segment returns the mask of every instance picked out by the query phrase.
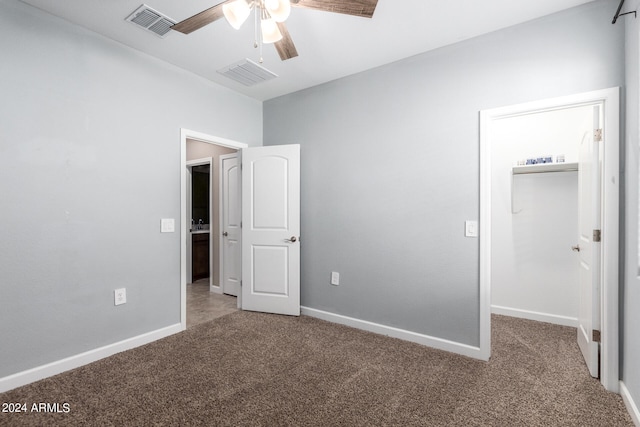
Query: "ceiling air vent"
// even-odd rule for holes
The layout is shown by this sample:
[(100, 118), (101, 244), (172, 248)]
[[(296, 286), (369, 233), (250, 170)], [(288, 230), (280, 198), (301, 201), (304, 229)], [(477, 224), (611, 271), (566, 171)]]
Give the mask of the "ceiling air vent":
[(276, 74), (256, 63), (248, 59), (243, 60), (218, 70), (217, 72), (246, 86), (251, 86), (278, 77)]
[(171, 28), (176, 22), (161, 13), (156, 11), (143, 3), (139, 8), (126, 18), (126, 20), (146, 30), (151, 32), (160, 37), (163, 38), (170, 32)]

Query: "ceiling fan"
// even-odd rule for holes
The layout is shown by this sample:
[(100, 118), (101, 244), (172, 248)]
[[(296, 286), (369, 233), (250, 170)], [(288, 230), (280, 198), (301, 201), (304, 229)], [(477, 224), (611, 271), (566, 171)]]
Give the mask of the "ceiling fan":
[(253, 8), (255, 10), (256, 22), (256, 34), (259, 21), (261, 35), (260, 39), (261, 43), (273, 43), (282, 61), (298, 56), (296, 48), (284, 22), (289, 15), (292, 6), (302, 8), (338, 13), (369, 18), (373, 16), (378, 0), (226, 0), (172, 26), (171, 29), (187, 34), (199, 29), (219, 19), (224, 16), (234, 29), (239, 29), (249, 16)]

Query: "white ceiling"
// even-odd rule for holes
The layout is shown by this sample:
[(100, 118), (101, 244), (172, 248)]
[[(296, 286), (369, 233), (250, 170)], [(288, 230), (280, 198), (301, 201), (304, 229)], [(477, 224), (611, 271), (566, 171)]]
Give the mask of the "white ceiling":
[(164, 40), (124, 20), (143, 3), (178, 22), (221, 2), (221, 0), (21, 0), (27, 3), (143, 52), (161, 59), (258, 100), (265, 100), (313, 86), (460, 41), (592, 1), (588, 0), (380, 0), (372, 19), (298, 8), (294, 8), (286, 24), (300, 56), (283, 62), (279, 58), (273, 46), (265, 44), (263, 55), (265, 67), (278, 74), (278, 78), (248, 88), (219, 74), (215, 71), (245, 58), (258, 62), (259, 54), (253, 46), (254, 37), (253, 22), (249, 19), (238, 32), (222, 19), (188, 35), (172, 31)]

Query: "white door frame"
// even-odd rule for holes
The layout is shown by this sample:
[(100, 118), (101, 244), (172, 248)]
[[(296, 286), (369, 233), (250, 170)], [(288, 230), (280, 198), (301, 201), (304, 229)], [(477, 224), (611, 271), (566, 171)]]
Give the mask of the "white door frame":
[(180, 172), (181, 213), (180, 230), (180, 269), (181, 273), (180, 294), (181, 305), (180, 309), (181, 325), (182, 330), (186, 330), (186, 301), (187, 267), (187, 238), (186, 234), (187, 226), (187, 195), (186, 187), (188, 176), (186, 156), (186, 149), (187, 139), (238, 149), (247, 148), (248, 144), (238, 142), (182, 128), (181, 127), (180, 140)]
[(604, 156), (601, 162), (602, 220), (601, 287), (602, 340), (601, 345), (601, 382), (608, 391), (619, 392), (619, 336), (618, 297), (619, 289), (618, 266), (619, 212), (619, 143), (620, 139), (619, 98), (619, 87), (595, 91), (480, 111), (480, 218), (479, 222), (480, 236), (480, 350), (481, 358), (488, 360), (491, 353), (491, 174), (491, 155), (492, 123), (497, 120), (520, 115), (600, 103), (604, 104)]
[[(192, 271), (192, 267), (189, 261), (192, 260), (192, 232), (186, 232), (190, 229), (190, 219), (193, 218), (192, 213), (192, 205), (191, 194), (193, 182), (193, 177), (192, 168), (195, 166), (209, 165), (210, 170), (209, 185), (209, 211), (213, 205), (213, 172), (214, 170), (212, 157), (203, 158), (186, 161), (185, 167), (187, 170), (187, 181), (185, 189), (187, 190), (186, 218), (188, 219), (185, 231), (186, 235), (186, 251), (187, 255), (186, 262), (186, 270), (187, 282), (190, 276), (193, 283)], [(209, 228), (209, 259), (208, 263), (210, 272), (213, 272), (213, 265), (212, 236), (213, 228), (211, 225), (211, 215), (210, 213)], [(210, 291), (213, 291), (213, 274), (209, 275), (209, 285)]]

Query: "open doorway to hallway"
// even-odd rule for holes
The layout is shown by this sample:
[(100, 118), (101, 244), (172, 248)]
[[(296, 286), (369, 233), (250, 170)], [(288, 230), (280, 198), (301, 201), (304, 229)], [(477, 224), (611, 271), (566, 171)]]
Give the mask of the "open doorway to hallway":
[(187, 327), (218, 317), (237, 309), (236, 297), (219, 295), (223, 292), (222, 282), (221, 231), (220, 226), (223, 209), (222, 186), (220, 170), (221, 158), (236, 153), (237, 149), (187, 138), (186, 145), (186, 158), (188, 174), (187, 187), (187, 266), (187, 299)]

